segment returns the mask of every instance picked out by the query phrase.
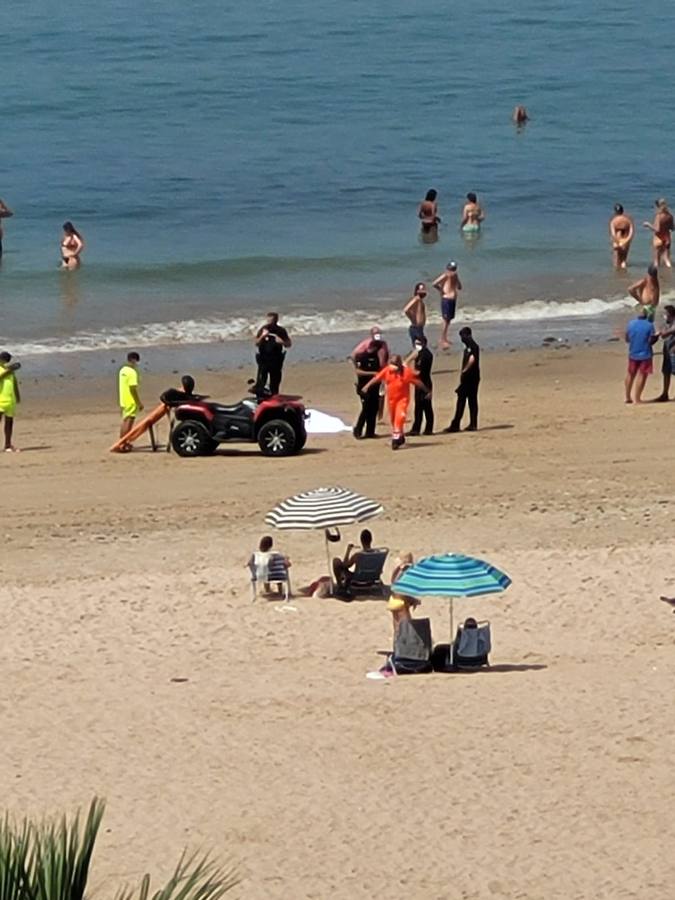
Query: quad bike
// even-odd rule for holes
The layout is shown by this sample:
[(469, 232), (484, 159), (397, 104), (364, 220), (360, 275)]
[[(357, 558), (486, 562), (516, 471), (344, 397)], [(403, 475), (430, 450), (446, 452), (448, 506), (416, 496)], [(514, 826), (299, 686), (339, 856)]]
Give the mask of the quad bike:
[(171, 436), (171, 446), (180, 457), (193, 457), (212, 454), (222, 442), (256, 442), (264, 455), (277, 457), (294, 455), (300, 452), (306, 443), (305, 409), (300, 397), (282, 394), (271, 396), (268, 391), (256, 392), (252, 389), (253, 396), (245, 398), (233, 405), (220, 404), (198, 395), (186, 396), (182, 391), (168, 390), (162, 396), (163, 402), (171, 408), (174, 420)]

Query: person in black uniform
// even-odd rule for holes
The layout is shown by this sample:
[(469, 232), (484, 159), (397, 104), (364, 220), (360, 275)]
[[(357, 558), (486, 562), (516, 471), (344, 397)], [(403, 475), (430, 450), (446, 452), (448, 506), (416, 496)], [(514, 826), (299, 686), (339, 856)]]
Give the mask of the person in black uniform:
[(279, 393), (282, 376), (282, 371), (286, 349), (291, 347), (292, 343), (286, 330), (278, 324), (278, 313), (272, 312), (267, 314), (266, 323), (258, 331), (255, 340), (257, 350), (256, 359), (258, 370), (255, 389), (257, 393), (262, 393), (269, 379), (269, 389), (272, 396)]
[(457, 399), (454, 417), (450, 425), (445, 431), (449, 433), (458, 432), (467, 402), (468, 403), (470, 419), (466, 431), (476, 431), (478, 426), (478, 392), (480, 380), (480, 348), (473, 338), (471, 328), (464, 327), (459, 331), (459, 336), (465, 347), (463, 355), (459, 386), (456, 388)]
[(421, 434), (422, 421), (424, 417), (426, 421), (424, 432), (425, 436), (433, 433), (434, 415), (431, 398), (432, 386), (431, 372), (433, 363), (433, 354), (428, 347), (428, 342), (426, 336), (416, 337), (414, 344), (416, 355), (414, 359), (414, 367), (420, 380), (424, 386), (424, 389), (416, 387), (415, 392), (414, 420), (410, 435), (415, 436)]
[(361, 390), (381, 368), (380, 361), (380, 342), (373, 339), (365, 348), (355, 351), (353, 358), (357, 378), (356, 387), (361, 403), (361, 411), (353, 430), (354, 438), (361, 439), (365, 428), (365, 438), (374, 438), (379, 409), (379, 395), (377, 391), (368, 391), (361, 395)]

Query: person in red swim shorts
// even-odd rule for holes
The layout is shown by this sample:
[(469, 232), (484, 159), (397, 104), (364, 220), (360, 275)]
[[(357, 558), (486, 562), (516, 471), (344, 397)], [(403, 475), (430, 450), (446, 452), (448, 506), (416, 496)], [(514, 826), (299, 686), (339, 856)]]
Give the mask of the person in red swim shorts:
[(400, 355), (391, 355), (388, 365), (383, 368), (360, 390), (362, 394), (381, 383), (387, 386), (387, 398), (392, 429), (392, 449), (397, 450), (405, 443), (404, 432), (410, 398), (410, 389), (413, 385), (423, 390), (427, 390), (413, 370), (405, 366)]

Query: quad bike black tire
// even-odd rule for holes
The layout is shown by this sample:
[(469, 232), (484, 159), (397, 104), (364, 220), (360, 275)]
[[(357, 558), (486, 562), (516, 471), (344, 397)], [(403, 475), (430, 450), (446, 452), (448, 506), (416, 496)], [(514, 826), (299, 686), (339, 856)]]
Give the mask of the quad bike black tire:
[(299, 451), (296, 431), (290, 423), (282, 419), (273, 419), (263, 424), (258, 433), (258, 443), (263, 455), (280, 457), (293, 455)]
[(172, 432), (171, 443), (174, 450), (180, 457), (195, 457), (213, 454), (218, 444), (209, 434), (208, 430), (201, 422), (190, 420), (185, 420), (176, 424)]

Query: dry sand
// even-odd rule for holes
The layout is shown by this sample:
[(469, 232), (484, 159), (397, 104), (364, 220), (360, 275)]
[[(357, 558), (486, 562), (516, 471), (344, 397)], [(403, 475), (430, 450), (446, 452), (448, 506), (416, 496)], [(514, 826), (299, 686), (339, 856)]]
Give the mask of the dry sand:
[[(23, 417), (17, 421), (17, 442), (31, 452), (0, 457), (3, 514), (0, 677), (3, 689), (0, 782), (3, 806), (18, 814), (73, 809), (96, 793), (108, 798), (108, 810), (94, 864), (94, 881), (102, 896), (148, 869), (165, 876), (183, 846), (207, 847), (238, 863), (245, 880), (232, 896), (251, 898), (586, 898), (663, 900), (673, 895), (672, 750), (675, 731), (668, 692), (673, 683), (675, 618), (658, 595), (675, 591), (669, 542), (675, 501), (668, 464), (675, 405), (623, 406), (623, 347), (487, 355), (482, 394), (482, 432), (417, 440), (395, 455), (384, 441), (355, 443), (350, 435), (311, 439), (302, 458), (265, 460), (251, 447), (193, 461), (162, 453), (107, 454), (118, 424), (111, 384), (32, 382), (25, 369)], [(493, 669), (473, 674), (420, 676), (379, 684), (364, 679), (390, 644), (390, 620), (382, 602), (295, 601), (298, 611), (280, 613), (273, 602), (251, 603), (244, 561), (262, 532), (267, 509), (296, 491), (337, 482), (383, 500), (387, 513), (373, 524), (376, 540), (397, 552), (459, 551), (487, 558), (510, 573), (515, 584), (505, 596), (456, 603), (458, 614), (490, 618), (493, 629)], [(315, 406), (351, 419), (357, 402), (344, 364), (291, 366), (285, 383)], [(279, 542), (292, 558), (295, 585), (306, 583), (326, 569), (320, 535), (284, 533)], [(439, 427), (446, 425), (457, 370), (455, 357), (440, 360), (435, 381)], [(204, 375), (198, 387), (226, 400), (240, 394), (241, 373)], [(437, 641), (447, 636), (447, 605), (425, 600)], [(145, 398), (155, 396), (169, 380), (145, 378)]]

